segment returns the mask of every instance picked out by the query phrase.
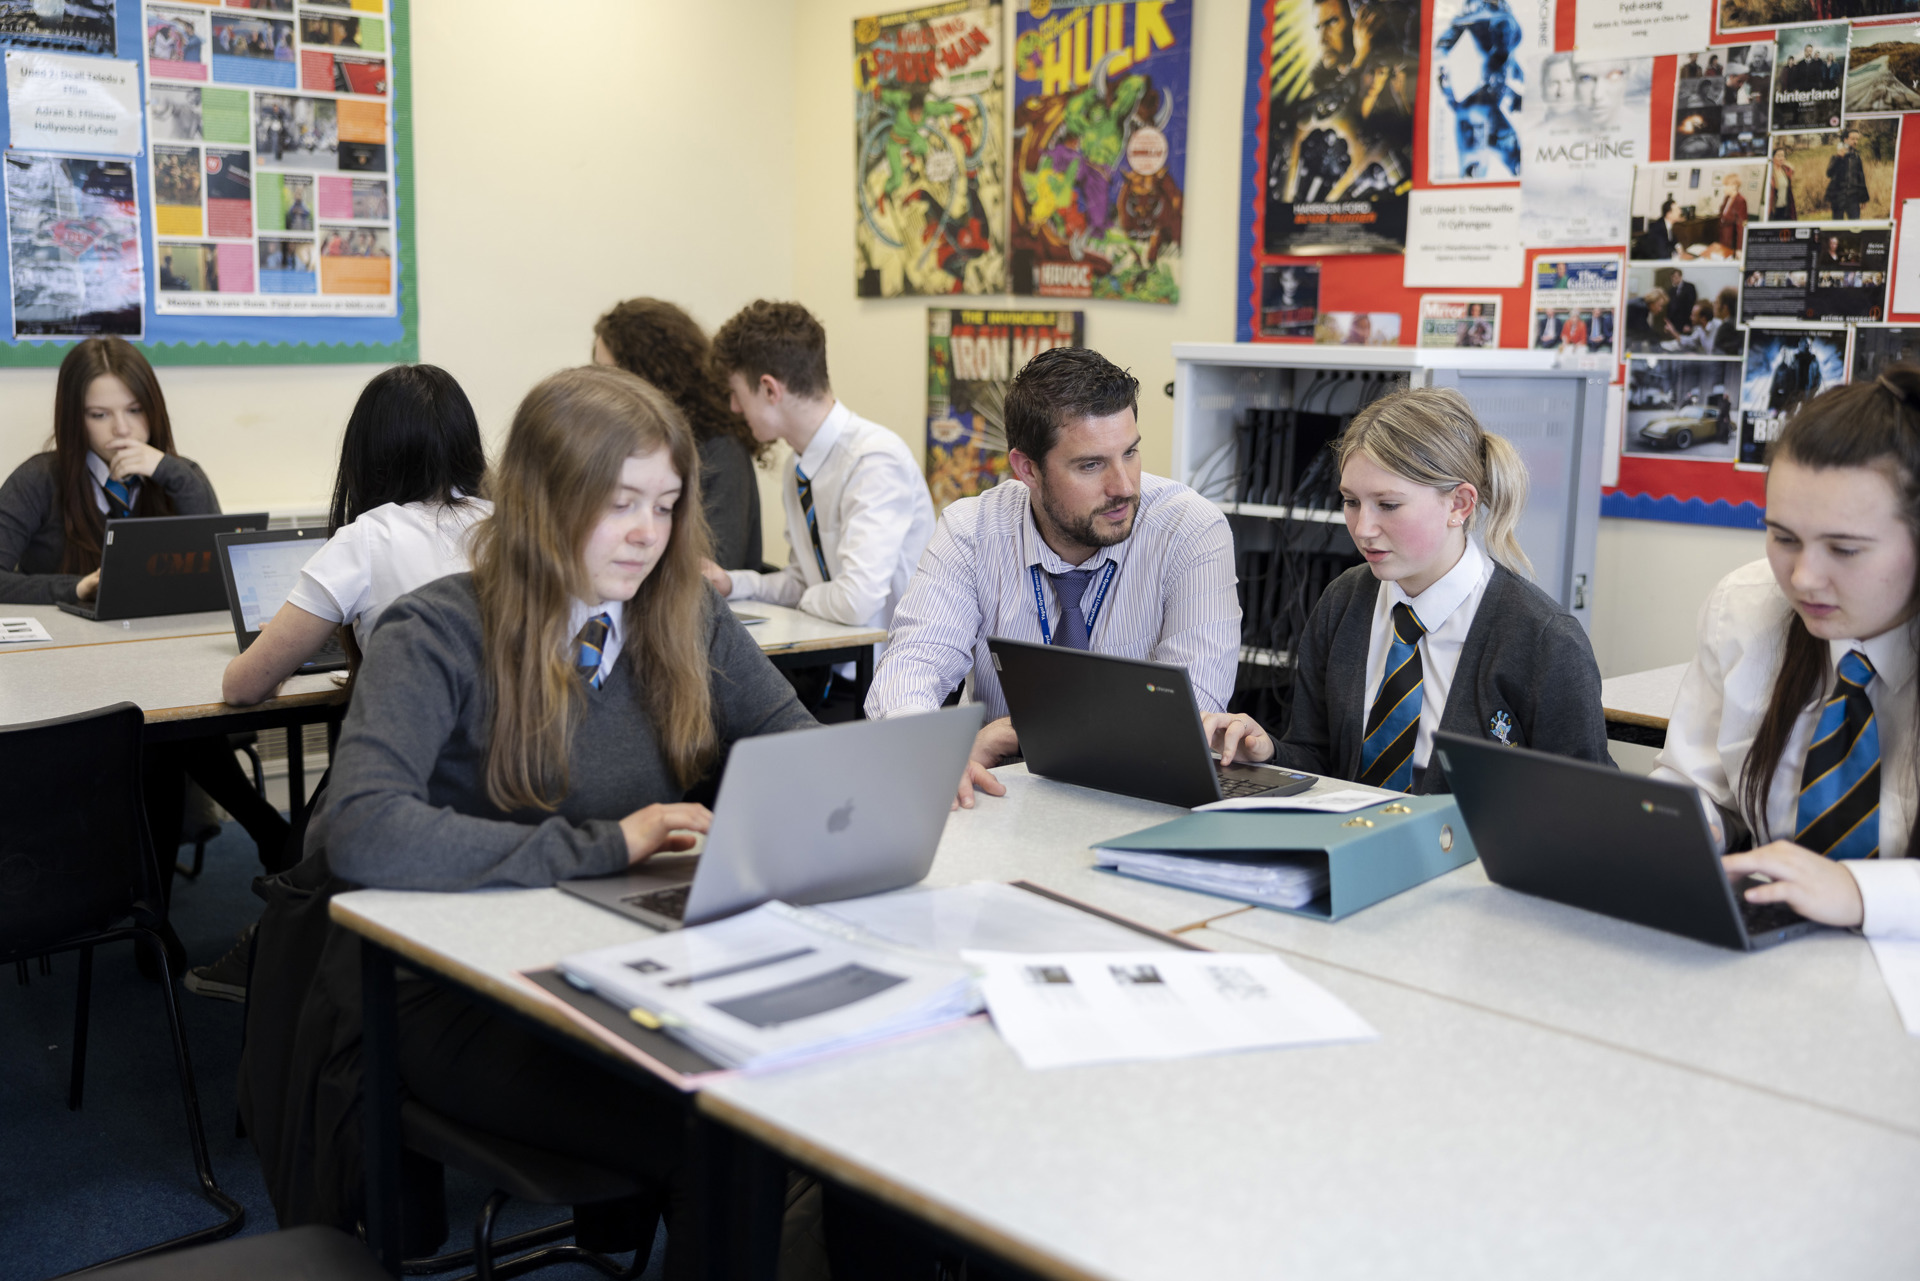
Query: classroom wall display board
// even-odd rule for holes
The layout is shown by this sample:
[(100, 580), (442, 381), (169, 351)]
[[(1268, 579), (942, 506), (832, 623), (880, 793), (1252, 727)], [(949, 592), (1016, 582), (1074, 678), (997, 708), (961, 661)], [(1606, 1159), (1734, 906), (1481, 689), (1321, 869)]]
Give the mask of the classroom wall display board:
[(1011, 292), (1018, 295), (1065, 299), (1097, 297), (1172, 304), (1179, 301), (1193, 0), (1097, 4), (1087, 0), (1017, 6), (1014, 72)]
[(861, 297), (1005, 293), (1007, 284), (1003, 9), (987, 0), (953, 0), (901, 12), (857, 18), (853, 25), (856, 230), (855, 292)]
[(1080, 311), (1038, 310), (968, 310), (937, 308), (928, 310), (928, 415), (925, 471), (936, 508), (942, 510), (955, 499), (983, 493), (1009, 475), (1004, 414), (1005, 395), (1014, 374), (1038, 353), (1057, 347), (1085, 345), (1085, 313)]
[(407, 0), (95, 0), (3, 0), (0, 17), (7, 81), (4, 105), (6, 236), (1, 246), (9, 324), (0, 337), (0, 366), (57, 365), (74, 339), (112, 333), (140, 343), (155, 364), (361, 363), (417, 360), (418, 306), (414, 259)]
[(1920, 111), (1920, 0), (1844, 6), (1813, 0), (1736, 0), (1655, 7), (1620, 0), (1252, 0), (1249, 12), (1236, 279), (1238, 341), (1550, 348), (1559, 365), (1613, 370), (1618, 416), (1605, 474), (1603, 516), (1762, 528), (1766, 445), (1808, 396), (1920, 353), (1920, 224), (1908, 228), (1908, 202), (1920, 200), (1920, 137), (1902, 127), (1907, 111)]

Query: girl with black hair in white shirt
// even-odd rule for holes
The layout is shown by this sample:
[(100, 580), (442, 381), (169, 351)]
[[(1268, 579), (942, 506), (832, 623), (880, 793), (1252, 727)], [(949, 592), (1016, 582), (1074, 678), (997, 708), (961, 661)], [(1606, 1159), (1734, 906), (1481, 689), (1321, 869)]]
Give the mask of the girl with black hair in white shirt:
[(1894, 366), (1871, 381), (1831, 390), (1801, 406), (1771, 447), (1767, 485), (1767, 558), (1736, 570), (1721, 581), (1701, 611), (1699, 649), (1684, 679), (1655, 775), (1695, 783), (1721, 810), (1731, 848), (1758, 845), (1725, 859), (1730, 877), (1767, 877), (1744, 893), (1753, 902), (1782, 902), (1812, 920), (1878, 935), (1920, 936), (1920, 864), (1911, 859), (1920, 812), (1914, 751), (1920, 623), (1920, 367)]

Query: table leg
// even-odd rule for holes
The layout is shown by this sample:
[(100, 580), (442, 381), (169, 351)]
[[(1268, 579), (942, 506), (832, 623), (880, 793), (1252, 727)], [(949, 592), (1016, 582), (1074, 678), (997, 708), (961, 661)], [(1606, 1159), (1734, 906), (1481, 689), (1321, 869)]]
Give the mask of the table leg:
[(764, 1145), (695, 1112), (691, 1120), (699, 1252), (699, 1276), (712, 1279), (743, 1278), (752, 1281), (773, 1281), (777, 1273), (787, 1177), (786, 1161)]
[(363, 1138), (366, 1173), (366, 1239), (384, 1269), (393, 1277), (401, 1275), (402, 1251), (400, 1192), (400, 1141), (396, 979), (393, 953), (371, 940), (361, 940), (363, 1042), (362, 1046)]
[(304, 777), (304, 725), (288, 725), (285, 730), (288, 771), (289, 813), (298, 814), (305, 800)]

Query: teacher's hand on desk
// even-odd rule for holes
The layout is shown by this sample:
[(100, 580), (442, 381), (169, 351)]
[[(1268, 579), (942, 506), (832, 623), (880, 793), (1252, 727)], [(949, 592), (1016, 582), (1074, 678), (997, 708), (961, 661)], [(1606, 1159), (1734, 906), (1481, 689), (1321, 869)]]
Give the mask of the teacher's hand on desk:
[(630, 866), (644, 862), (656, 853), (686, 851), (696, 844), (694, 833), (705, 834), (710, 828), (713, 814), (703, 804), (683, 803), (651, 804), (619, 820), (626, 839)]
[(1784, 903), (1805, 918), (1832, 926), (1855, 928), (1863, 923), (1864, 907), (1857, 882), (1842, 864), (1787, 841), (1776, 841), (1753, 850), (1725, 857), (1722, 862), (1730, 879), (1736, 880), (1751, 875), (1765, 875), (1770, 882), (1746, 889), (1744, 897), (1753, 903)]
[(1218, 755), (1221, 765), (1232, 764), (1238, 761), (1255, 763), (1269, 761), (1274, 756), (1274, 745), (1269, 735), (1258, 723), (1244, 713), (1223, 713), (1203, 712), (1203, 722), (1210, 748)]
[(977, 733), (973, 749), (959, 785), (954, 809), (974, 807), (976, 789), (988, 795), (1005, 796), (1005, 785), (991, 775), (990, 770), (1018, 751), (1018, 739), (1010, 718), (1004, 717), (988, 723)]

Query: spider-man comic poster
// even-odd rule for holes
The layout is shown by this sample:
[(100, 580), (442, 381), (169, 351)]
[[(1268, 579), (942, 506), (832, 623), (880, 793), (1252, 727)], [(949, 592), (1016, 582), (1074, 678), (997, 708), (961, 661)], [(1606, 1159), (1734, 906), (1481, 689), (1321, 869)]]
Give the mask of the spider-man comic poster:
[(1014, 57), (1012, 287), (1015, 294), (1071, 298), (1099, 297), (1165, 303), (1178, 302), (1181, 249), (1192, 12), (1191, 0), (1097, 3), (1093, 0), (1050, 0), (1019, 9)]
[(1256, 0), (1252, 7), (1254, 54), (1250, 59), (1249, 145), (1261, 146), (1261, 249), (1268, 254), (1404, 253), (1409, 193), (1412, 187), (1414, 110), (1420, 74), (1420, 6), (1408, 0)]
[(900, 13), (858, 18), (853, 26), (856, 97), (857, 295), (864, 297), (1004, 293), (1006, 286), (1004, 149), (1005, 137), (1001, 7), (981, 0), (956, 0)]

